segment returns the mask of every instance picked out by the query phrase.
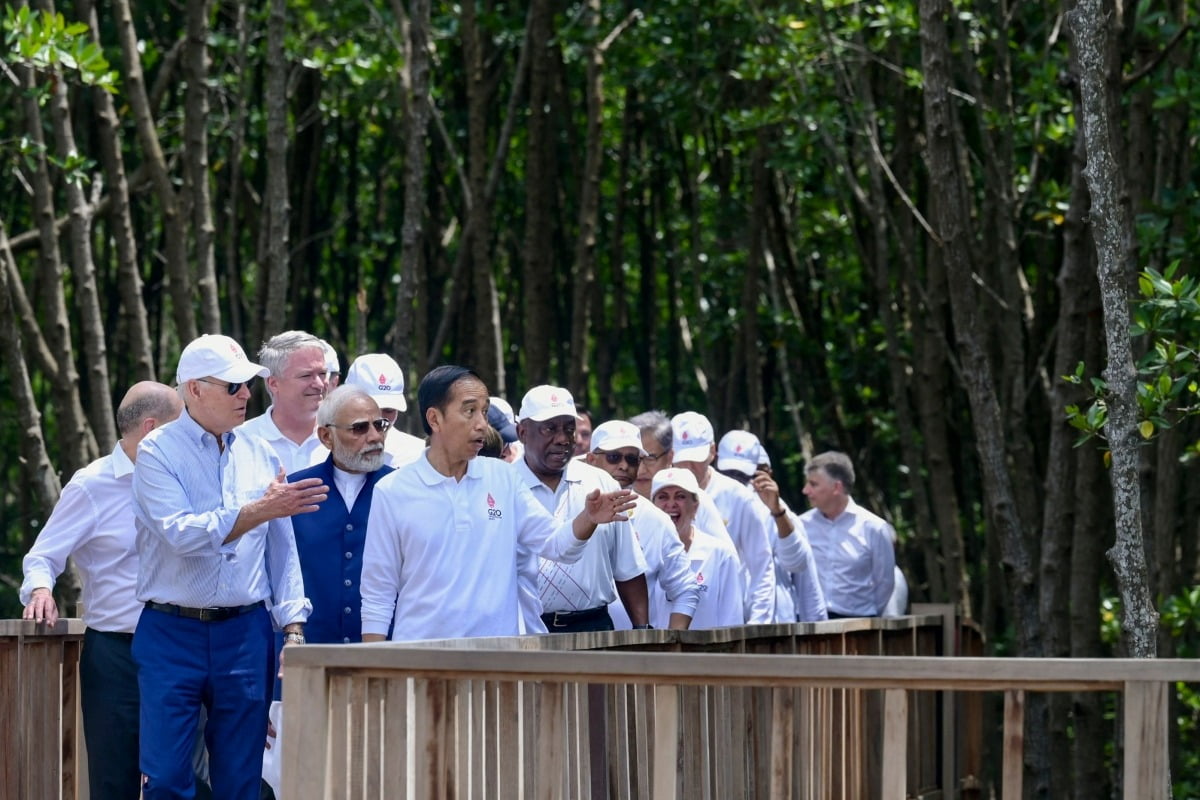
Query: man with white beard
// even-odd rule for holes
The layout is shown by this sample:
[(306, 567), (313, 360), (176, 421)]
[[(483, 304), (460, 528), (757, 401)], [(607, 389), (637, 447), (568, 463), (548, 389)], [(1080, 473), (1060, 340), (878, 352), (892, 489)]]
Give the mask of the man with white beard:
[(317, 476), (331, 491), (315, 513), (296, 516), (292, 521), (306, 593), (314, 606), (304, 633), (308, 643), (348, 643), (361, 641), (360, 582), (367, 520), (376, 483), (394, 469), (384, 464), (384, 442), (389, 426), (376, 401), (362, 389), (346, 384), (331, 391), (317, 412), (317, 436), (330, 453), (324, 462), (289, 475), (289, 482)]

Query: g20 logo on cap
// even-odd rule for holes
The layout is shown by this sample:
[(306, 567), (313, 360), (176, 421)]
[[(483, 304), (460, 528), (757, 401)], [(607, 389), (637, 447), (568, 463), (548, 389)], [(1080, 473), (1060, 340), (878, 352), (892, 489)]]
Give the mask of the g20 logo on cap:
[(488, 514), (488, 518), (491, 520), (498, 520), (502, 518), (502, 510), (496, 507), (496, 502), (493, 497), (489, 492), (487, 496)]

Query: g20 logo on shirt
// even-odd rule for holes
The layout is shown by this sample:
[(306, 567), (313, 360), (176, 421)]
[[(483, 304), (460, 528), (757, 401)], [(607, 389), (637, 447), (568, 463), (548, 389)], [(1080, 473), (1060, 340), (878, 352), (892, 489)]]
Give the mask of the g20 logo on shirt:
[(488, 514), (488, 518), (491, 520), (498, 520), (502, 518), (502, 510), (496, 507), (496, 503), (492, 495), (489, 492), (487, 496)]

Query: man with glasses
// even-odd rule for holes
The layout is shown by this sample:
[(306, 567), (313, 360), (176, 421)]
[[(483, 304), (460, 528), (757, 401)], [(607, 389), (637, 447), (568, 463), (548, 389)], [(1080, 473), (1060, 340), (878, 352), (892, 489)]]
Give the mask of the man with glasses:
[[(566, 564), (542, 558), (537, 563), (537, 589), (542, 621), (550, 633), (611, 630), (615, 629), (607, 607), (619, 596), (635, 628), (649, 627), (646, 562), (629, 521), (623, 520), (600, 525), (576, 563)], [(573, 459), (576, 433), (577, 414), (572, 395), (563, 388), (545, 385), (532, 388), (523, 399), (518, 415), (517, 434), (524, 447), (524, 457), (514, 465), (521, 482), (550, 513), (560, 520), (572, 518), (584, 510), (586, 497), (594, 491), (606, 493), (621, 489), (608, 474)], [(523, 572), (527, 581), (532, 560), (526, 560)]]
[[(646, 498), (635, 494), (635, 508), (627, 513), (647, 564), (646, 578), (649, 594), (649, 616), (651, 624), (658, 628), (688, 629), (699, 599), (699, 587), (690, 568), (688, 559), (671, 519)], [(605, 422), (594, 429), (590, 439), (592, 450), (586, 457), (586, 463), (608, 473), (622, 489), (628, 489), (632, 484), (645, 454), (639, 429), (629, 422), (614, 420)], [(612, 603), (609, 608), (616, 629), (628, 629), (633, 626), (620, 603)]]
[(653, 477), (658, 471), (671, 467), (673, 462), (672, 441), (673, 434), (669, 415), (659, 410), (650, 410), (630, 418), (629, 422), (639, 429), (644, 455), (633, 483), (632, 488), (641, 496), (649, 499)]
[(258, 800), (270, 697), (273, 625), (291, 640), (303, 641), (303, 625), (312, 608), (305, 595), (290, 517), (319, 510), (328, 488), (315, 478), (289, 483), (278, 457), (264, 441), (240, 433), (250, 395), (249, 382), (268, 370), (248, 360), (240, 345), (229, 337), (205, 334), (190, 343), (181, 354), (176, 379), (185, 408), (178, 419), (151, 432), (140, 444), (133, 482), (134, 512), (139, 563), (136, 597), (144, 603), (131, 648), (137, 665), (140, 696), (140, 766), (145, 800), (193, 796), (195, 789), (191, 756), (201, 708), (208, 710), (206, 731), (213, 796), (233, 800)]
[(306, 622), (305, 637), (311, 643), (349, 643), (361, 641), (360, 585), (366, 528), (375, 484), (394, 469), (384, 464), (384, 444), (390, 425), (374, 399), (360, 388), (348, 384), (331, 391), (318, 411), (317, 434), (329, 454), (324, 462), (288, 476), (294, 482), (315, 478), (332, 489), (315, 513), (299, 515), (292, 520), (306, 593), (314, 607)]
[(327, 361), (324, 343), (317, 337), (302, 331), (288, 331), (272, 337), (265, 342), (258, 353), (259, 362), (270, 372), (265, 382), (272, 403), (262, 414), (245, 422), (240, 432), (262, 438), (272, 447), (283, 463), (286, 474), (317, 464), (324, 458), (325, 450), (316, 434), (316, 413), (327, 390)]

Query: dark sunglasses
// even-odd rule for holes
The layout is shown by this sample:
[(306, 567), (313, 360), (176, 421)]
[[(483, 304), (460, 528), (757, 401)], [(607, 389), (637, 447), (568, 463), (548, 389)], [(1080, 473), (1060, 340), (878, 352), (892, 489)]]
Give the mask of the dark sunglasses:
[(379, 418), (372, 421), (360, 421), (347, 425), (342, 426), (331, 423), (326, 424), (326, 427), (342, 429), (350, 431), (354, 436), (364, 436), (372, 425), (380, 433), (386, 432), (390, 428), (391, 424), (386, 418)]
[(230, 397), (236, 395), (244, 385), (249, 390), (253, 391), (254, 381), (254, 377), (244, 382), (235, 382), (223, 383), (203, 378), (199, 378), (195, 380), (224, 388)]
[(624, 455), (614, 452), (603, 453), (605, 459), (608, 464), (615, 465), (623, 461), (628, 465), (635, 468), (639, 466), (641, 460), (639, 455), (634, 454)]

